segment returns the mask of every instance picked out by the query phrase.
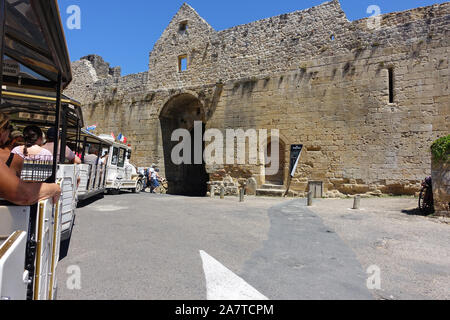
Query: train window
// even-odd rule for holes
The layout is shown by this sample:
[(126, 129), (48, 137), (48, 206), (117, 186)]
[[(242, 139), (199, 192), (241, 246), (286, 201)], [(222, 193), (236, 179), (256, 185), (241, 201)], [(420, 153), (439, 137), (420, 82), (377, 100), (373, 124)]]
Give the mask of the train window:
[(120, 151), (118, 167), (124, 167), (126, 154), (126, 150), (121, 148)]
[(111, 164), (113, 165), (117, 165), (119, 161), (119, 148), (114, 147), (113, 150), (113, 154)]

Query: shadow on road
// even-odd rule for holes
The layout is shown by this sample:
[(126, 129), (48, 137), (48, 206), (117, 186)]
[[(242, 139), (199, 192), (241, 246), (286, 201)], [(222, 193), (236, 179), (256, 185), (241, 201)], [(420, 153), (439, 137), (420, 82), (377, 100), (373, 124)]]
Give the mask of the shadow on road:
[(401, 212), (408, 215), (413, 216), (421, 216), (425, 217), (430, 215), (434, 213), (430, 210), (429, 212), (424, 212), (418, 208), (414, 208), (416, 209), (402, 210)]
[(69, 240), (62, 241), (60, 245), (60, 249), (59, 260), (60, 261), (67, 257), (68, 255), (69, 250), (70, 246), (70, 240), (72, 239), (67, 239)]
[(83, 208), (88, 206), (95, 202), (104, 198), (104, 194), (99, 194), (97, 195), (92, 197), (88, 199), (81, 201), (78, 202), (77, 208)]

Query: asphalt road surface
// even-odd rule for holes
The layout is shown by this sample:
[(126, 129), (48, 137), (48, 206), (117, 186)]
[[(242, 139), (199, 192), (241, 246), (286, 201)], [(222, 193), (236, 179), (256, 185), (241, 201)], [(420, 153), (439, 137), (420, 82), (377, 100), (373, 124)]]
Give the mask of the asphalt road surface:
[(319, 216), (306, 208), (305, 200), (289, 200), (262, 198), (247, 198), (246, 203), (239, 203), (237, 198), (217, 199), (179, 197), (144, 193), (107, 196), (77, 210), (77, 217), (67, 257), (58, 265), (58, 300), (115, 300), (119, 299), (148, 300), (199, 300), (249, 297), (255, 299), (262, 297), (272, 300), (329, 299), (370, 299), (374, 297), (367, 287), (367, 275), (353, 252), (334, 231), (325, 225)]

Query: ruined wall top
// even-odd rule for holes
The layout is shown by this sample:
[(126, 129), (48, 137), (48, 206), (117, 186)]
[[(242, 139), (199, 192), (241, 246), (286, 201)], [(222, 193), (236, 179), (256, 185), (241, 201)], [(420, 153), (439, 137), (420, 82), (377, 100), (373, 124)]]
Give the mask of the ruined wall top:
[[(422, 42), (436, 46), (448, 46), (449, 40), (450, 2), (401, 12), (388, 13), (381, 16), (381, 28), (371, 30), (367, 19), (350, 22), (342, 9), (338, 0), (333, 0), (309, 9), (281, 15), (220, 31), (216, 31), (187, 4), (182, 5), (150, 52), (148, 72), (120, 78), (120, 70), (112, 69), (98, 56), (88, 56), (74, 63), (74, 73), (75, 79), (69, 90), (69, 94), (73, 94), (81, 99), (74, 88), (84, 88), (83, 81), (87, 81), (88, 85), (99, 82), (103, 85), (116, 86), (125, 88), (143, 86), (148, 90), (165, 90), (208, 85), (245, 78), (259, 77), (307, 67), (309, 61), (326, 58), (335, 59), (340, 56), (368, 49), (392, 47), (410, 49), (413, 44)], [(188, 70), (180, 71), (181, 58), (186, 58)]]
[[(150, 54), (149, 67), (149, 87), (153, 89), (174, 88), (229, 81), (235, 79), (258, 76), (297, 69), (309, 59), (343, 55), (358, 50), (369, 49), (375, 46), (407, 46), (418, 38), (427, 40), (432, 32), (445, 36), (448, 28), (450, 2), (446, 3), (402, 12), (382, 15), (381, 28), (371, 30), (367, 19), (350, 22), (341, 7), (339, 1), (333, 0), (312, 8), (261, 20), (221, 31), (215, 31), (189, 6), (184, 4), (163, 33)], [(187, 57), (188, 70), (180, 71), (180, 57)]]

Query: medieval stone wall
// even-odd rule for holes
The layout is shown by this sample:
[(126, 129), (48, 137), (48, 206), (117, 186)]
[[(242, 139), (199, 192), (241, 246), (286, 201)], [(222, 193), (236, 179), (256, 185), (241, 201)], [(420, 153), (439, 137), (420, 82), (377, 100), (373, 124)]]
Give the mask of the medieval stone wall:
[[(188, 5), (183, 5), (155, 45), (150, 55), (148, 72), (122, 77), (119, 72), (98, 72), (89, 60), (73, 62), (74, 81), (65, 93), (83, 103), (86, 121), (90, 124), (96, 123), (102, 133), (121, 132), (128, 136), (134, 148), (133, 160), (139, 167), (157, 163), (164, 168), (164, 157), (160, 117), (162, 109), (179, 94), (189, 94), (200, 101), (204, 109), (206, 126), (224, 131), (228, 128), (257, 129), (279, 129), (285, 145), (303, 143), (306, 149), (292, 185), (295, 191), (305, 192), (309, 180), (322, 181), (328, 195), (343, 193), (378, 193), (414, 194), (420, 187), (420, 181), (430, 173), (431, 162), (429, 148), (434, 140), (449, 133), (450, 107), (449, 75), (450, 3), (383, 15), (380, 30), (369, 29), (367, 19), (349, 23), (337, 0), (313, 8), (263, 20), (217, 32)], [(235, 178), (254, 176), (260, 184), (264, 183), (264, 164), (241, 166), (226, 166), (225, 170)], [(187, 55), (188, 70), (179, 72), (179, 57)], [(390, 103), (389, 68), (393, 76), (393, 101)], [(207, 167), (212, 179), (222, 167)]]

